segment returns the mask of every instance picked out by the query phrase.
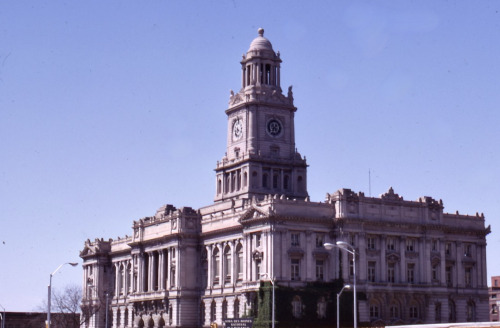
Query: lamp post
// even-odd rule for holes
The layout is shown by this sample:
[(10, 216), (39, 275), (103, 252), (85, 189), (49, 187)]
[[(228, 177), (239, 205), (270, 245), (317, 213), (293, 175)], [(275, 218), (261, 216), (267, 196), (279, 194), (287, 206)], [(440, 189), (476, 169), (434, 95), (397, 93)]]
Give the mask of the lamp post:
[(108, 325), (108, 316), (109, 308), (108, 301), (109, 293), (107, 290), (105, 293), (106, 298), (106, 302), (105, 319), (105, 328), (106, 328), (110, 327)]
[(354, 328), (357, 328), (357, 306), (356, 283), (356, 253), (354, 247), (348, 243), (343, 241), (337, 241), (336, 244), (326, 243), (324, 243), (324, 247), (328, 250), (332, 250), (334, 247), (342, 249), (346, 251), (351, 254), (352, 254), (353, 258), (353, 291), (354, 295), (353, 300), (354, 298), (353, 304), (354, 310), (353, 308), (354, 318)]
[(46, 327), (49, 328), (50, 328), (51, 322), (51, 292), (52, 276), (60, 270), (63, 265), (68, 264), (74, 267), (75, 266), (79, 264), (77, 263), (62, 263), (52, 274), (51, 272), (49, 281), (48, 290), (48, 301), (47, 320)]
[(267, 276), (272, 285), (272, 328), (275, 328), (275, 284), (274, 279), (273, 279), (266, 273), (264, 273), (260, 275), (263, 276)]
[(5, 309), (0, 303), (0, 306), (3, 310), (3, 315), (0, 314), (0, 317), (2, 321), (1, 328), (5, 328), (5, 322), (6, 318)]
[(340, 327), (339, 312), (340, 314), (339, 307), (340, 297), (344, 289), (349, 289), (352, 287), (348, 284), (346, 285), (343, 286), (343, 287), (337, 295), (337, 328), (341, 328)]

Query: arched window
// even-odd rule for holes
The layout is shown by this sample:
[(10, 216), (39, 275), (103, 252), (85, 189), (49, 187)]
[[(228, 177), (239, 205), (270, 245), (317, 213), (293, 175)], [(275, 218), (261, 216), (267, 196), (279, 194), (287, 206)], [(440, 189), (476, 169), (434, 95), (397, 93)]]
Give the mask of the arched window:
[(218, 179), (217, 184), (217, 194), (220, 194), (221, 192), (222, 183), (221, 179)]
[(284, 178), (284, 189), (287, 190), (289, 189), (289, 179), (290, 179), (289, 175), (285, 175)]
[(223, 262), (224, 268), (224, 282), (226, 283), (230, 283), (231, 281), (231, 271), (232, 263), (231, 252), (231, 248), (228, 246), (227, 245), (224, 249), (224, 264)]
[(211, 304), (210, 313), (210, 321), (212, 322), (216, 321), (216, 303), (214, 299)]
[(454, 302), (455, 301), (450, 300), (448, 301), (449, 307), (449, 317), (448, 322), (456, 322), (456, 306)]
[(435, 322), (437, 323), (441, 322), (441, 303), (435, 303)]
[(416, 303), (412, 302), (410, 305), (409, 310), (409, 317), (411, 320), (415, 320), (419, 318), (419, 314), (418, 307)]
[(399, 314), (399, 306), (396, 304), (392, 304), (390, 307), (390, 318), (391, 320), (398, 319), (400, 317)]
[(215, 285), (219, 284), (220, 280), (220, 270), (219, 272), (220, 264), (220, 253), (218, 248), (215, 248), (213, 252), (213, 266), (212, 270), (213, 274), (213, 279), (214, 285)]
[(243, 276), (243, 248), (240, 242), (236, 247), (236, 266), (237, 280), (240, 281), (242, 280)]
[(121, 319), (121, 312), (119, 308), (118, 307), (116, 314), (116, 320), (117, 326), (120, 326), (121, 322), (120, 323)]
[(317, 305), (317, 315), (318, 319), (322, 319), (326, 318), (326, 302), (324, 297), (322, 297), (318, 300)]
[(298, 176), (297, 181), (297, 183), (298, 191), (302, 192), (304, 187), (303, 184), (303, 180), (302, 176)]
[(243, 188), (246, 188), (248, 183), (248, 176), (247, 172), (244, 172), (243, 177)]
[(379, 308), (378, 304), (374, 303), (372, 303), (369, 308), (370, 312), (370, 318), (371, 320), (375, 320), (379, 318)]
[(225, 298), (222, 303), (222, 318), (224, 321), (227, 317), (227, 302)]
[(302, 316), (302, 304), (301, 299), (298, 295), (294, 296), (294, 297), (292, 301), (292, 314), (294, 318), (301, 318)]
[(472, 321), (476, 321), (476, 310), (475, 303), (471, 300), (470, 299), (467, 303), (467, 313), (466, 311), (467, 317), (467, 321), (471, 322)]
[(236, 298), (233, 304), (234, 304), (233, 307), (233, 317), (237, 319), (239, 318), (239, 305), (240, 303), (238, 298)]

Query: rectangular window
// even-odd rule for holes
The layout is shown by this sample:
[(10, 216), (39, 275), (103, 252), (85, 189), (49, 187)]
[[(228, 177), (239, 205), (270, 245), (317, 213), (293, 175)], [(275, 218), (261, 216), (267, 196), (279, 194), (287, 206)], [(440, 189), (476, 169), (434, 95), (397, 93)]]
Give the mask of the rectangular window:
[(470, 244), (466, 244), (464, 248), (464, 256), (467, 257), (472, 257), (472, 245)]
[(291, 233), (291, 246), (300, 246), (300, 234), (298, 233)]
[(387, 240), (387, 250), (392, 251), (396, 250), (395, 249), (395, 241), (393, 237), (388, 237)]
[(412, 263), (408, 263), (407, 268), (407, 282), (410, 283), (414, 283), (415, 279), (414, 274), (415, 269), (415, 265)]
[(376, 249), (375, 242), (375, 237), (373, 236), (368, 236), (367, 239), (367, 248), (371, 250), (375, 250)]
[(349, 272), (350, 276), (353, 276), (354, 274), (354, 264), (352, 260), (352, 258), (353, 257), (349, 256)]
[(374, 305), (370, 305), (370, 318), (373, 319), (378, 318), (379, 316), (379, 311), (378, 306)]
[(368, 263), (368, 280), (371, 282), (375, 282), (375, 276), (376, 262), (370, 261)]
[(261, 278), (261, 262), (262, 261), (258, 260), (256, 262), (256, 269), (255, 276), (255, 280), (260, 280)]
[(451, 243), (446, 243), (445, 248), (445, 254), (447, 255), (451, 255), (451, 250), (452, 246)]
[(393, 263), (389, 263), (388, 266), (388, 270), (387, 274), (388, 278), (388, 282), (393, 283), (395, 282), (395, 264)]
[(237, 253), (238, 258), (237, 259), (237, 266), (236, 270), (238, 275), (237, 279), (240, 280), (242, 280), (243, 276), (243, 253), (241, 248), (237, 250), (238, 254)]
[(439, 269), (438, 271), (439, 266), (436, 264), (432, 266), (432, 280), (437, 281), (439, 280)]
[(438, 250), (438, 240), (434, 239), (433, 241), (432, 239), (432, 250), (433, 252), (437, 252)]
[(261, 234), (256, 234), (256, 247), (260, 247), (261, 245)]
[(322, 260), (316, 260), (316, 280), (321, 281), (325, 280), (324, 279), (324, 261)]
[(447, 266), (446, 269), (446, 282), (448, 287), (451, 287), (453, 283), (452, 276), (452, 268), (451, 266)]
[(411, 238), (408, 238), (406, 241), (406, 251), (410, 252), (414, 252), (415, 250), (415, 239)]
[(354, 247), (356, 246), (355, 234), (354, 236), (354, 234), (350, 234), (349, 238), (350, 240), (350, 245)]
[(411, 319), (415, 319), (418, 318), (418, 310), (416, 306), (411, 306), (413, 307), (410, 307), (409, 315)]
[(300, 280), (300, 260), (298, 259), (291, 259), (291, 280)]
[(324, 234), (318, 234), (320, 233), (316, 234), (316, 247), (319, 248), (323, 247), (324, 243)]
[(465, 286), (467, 287), (471, 287), (472, 285), (472, 269), (471, 267), (467, 267), (466, 269), (465, 267)]

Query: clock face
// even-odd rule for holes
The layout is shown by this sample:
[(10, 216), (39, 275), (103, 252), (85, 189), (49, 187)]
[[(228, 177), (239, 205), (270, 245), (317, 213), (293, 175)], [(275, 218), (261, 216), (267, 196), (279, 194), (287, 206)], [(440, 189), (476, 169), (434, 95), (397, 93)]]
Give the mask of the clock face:
[(269, 135), (273, 137), (277, 137), (280, 136), (283, 130), (282, 125), (280, 121), (274, 118), (273, 118), (268, 121), (266, 126), (266, 130)]
[(238, 140), (242, 137), (243, 133), (243, 125), (241, 119), (237, 119), (233, 124), (233, 138), (234, 140)]

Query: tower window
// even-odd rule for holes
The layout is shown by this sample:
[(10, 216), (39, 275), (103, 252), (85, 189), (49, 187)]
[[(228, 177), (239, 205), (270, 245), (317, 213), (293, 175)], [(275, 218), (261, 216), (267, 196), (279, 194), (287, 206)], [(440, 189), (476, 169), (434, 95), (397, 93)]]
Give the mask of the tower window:
[(268, 64), (266, 64), (265, 67), (265, 80), (266, 78), (265, 84), (271, 84), (271, 66)]
[(265, 172), (262, 176), (262, 184), (263, 188), (268, 188), (268, 174), (266, 173)]
[(274, 174), (273, 177), (273, 188), (275, 188), (275, 189), (279, 187), (279, 176), (278, 174)]
[(289, 175), (285, 175), (284, 178), (284, 189), (287, 190), (289, 189), (289, 179), (290, 179)]

